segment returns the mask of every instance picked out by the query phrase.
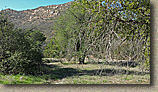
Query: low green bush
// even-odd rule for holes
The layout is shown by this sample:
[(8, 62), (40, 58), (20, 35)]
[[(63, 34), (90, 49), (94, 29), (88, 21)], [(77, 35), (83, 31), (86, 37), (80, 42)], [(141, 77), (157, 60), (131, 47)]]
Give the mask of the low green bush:
[(27, 30), (15, 29), (12, 23), (8, 22), (7, 18), (3, 17), (5, 16), (0, 15), (0, 72), (2, 72), (4, 74), (22, 74), (29, 75), (29, 74), (33, 75), (42, 74), (44, 69), (43, 69), (42, 65), (43, 65), (42, 59), (44, 56), (43, 57), (42, 47), (41, 49), (42, 44), (45, 40), (46, 39), (42, 33), (38, 31), (34, 30)]

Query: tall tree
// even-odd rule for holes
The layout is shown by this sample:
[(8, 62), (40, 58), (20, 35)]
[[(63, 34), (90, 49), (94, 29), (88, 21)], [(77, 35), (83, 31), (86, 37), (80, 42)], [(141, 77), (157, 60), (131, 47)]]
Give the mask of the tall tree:
[[(64, 47), (67, 49), (63, 49), (66, 51), (67, 55), (77, 55), (79, 59), (80, 63), (84, 63), (85, 56), (88, 55), (93, 55), (98, 58), (105, 58), (106, 60), (117, 59), (134, 60), (140, 62), (148, 64), (149, 63), (150, 49), (150, 4), (149, 0), (75, 0), (73, 4), (72, 5), (71, 9), (68, 10), (69, 13), (62, 16), (62, 19), (60, 16), (57, 20), (56, 38), (64, 37), (67, 41), (64, 40), (66, 43)], [(64, 43), (60, 39), (60, 43)], [(63, 46), (63, 44), (60, 45)]]

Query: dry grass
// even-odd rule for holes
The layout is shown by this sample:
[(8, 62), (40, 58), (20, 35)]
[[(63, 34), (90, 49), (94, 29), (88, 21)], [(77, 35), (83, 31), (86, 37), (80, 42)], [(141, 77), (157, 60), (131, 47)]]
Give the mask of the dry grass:
[[(146, 71), (147, 72), (141, 72), (139, 68), (139, 67), (130, 68), (128, 69), (126, 67), (121, 67), (108, 65), (96, 64), (87, 64), (83, 65), (67, 63), (62, 64), (57, 62), (49, 65), (56, 65), (59, 67), (55, 69), (52, 70), (56, 71), (55, 75), (56, 74), (60, 74), (59, 75), (63, 76), (63, 77), (54, 81), (54, 80), (49, 83), (53, 84), (150, 84), (150, 73)], [(127, 73), (126, 75), (127, 71), (128, 70), (128, 75)], [(70, 73), (70, 75), (66, 74), (69, 73)], [(57, 71), (58, 71), (60, 72), (57, 73)], [(102, 70), (102, 74), (101, 72)], [(65, 77), (64, 75), (65, 73)]]
[[(15, 75), (4, 75), (0, 74), (0, 84), (150, 84), (150, 73), (149, 71), (141, 72), (138, 66), (136, 67), (131, 68), (127, 69), (126, 67), (121, 67), (112, 65), (94, 64), (86, 64), (82, 65), (80, 64), (76, 64), (68, 62), (60, 63), (62, 62), (53, 62), (55, 63), (50, 63), (46, 64), (49, 66), (47, 68), (49, 72), (46, 73), (46, 74), (38, 76), (33, 76)], [(127, 73), (128, 71), (128, 75)]]

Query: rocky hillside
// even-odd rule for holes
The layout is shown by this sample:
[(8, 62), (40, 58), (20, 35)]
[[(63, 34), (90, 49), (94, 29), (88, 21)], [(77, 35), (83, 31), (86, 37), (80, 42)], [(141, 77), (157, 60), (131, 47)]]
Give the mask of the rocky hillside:
[(17, 11), (10, 9), (3, 10), (8, 16), (9, 20), (13, 22), (14, 23), (16, 27), (24, 29), (33, 29), (31, 28), (37, 29), (41, 31), (49, 38), (51, 35), (52, 30), (53, 32), (53, 23), (55, 18), (60, 15), (67, 9), (69, 8), (72, 2), (68, 2), (68, 3), (57, 5), (42, 6), (35, 9), (19, 11)]

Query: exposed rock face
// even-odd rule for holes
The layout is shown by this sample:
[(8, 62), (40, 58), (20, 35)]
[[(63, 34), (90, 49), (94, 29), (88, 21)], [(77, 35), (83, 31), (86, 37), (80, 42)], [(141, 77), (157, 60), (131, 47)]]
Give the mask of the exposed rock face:
[(42, 6), (35, 9), (19, 11), (17, 11), (10, 9), (3, 10), (7, 15), (8, 16), (10, 21), (12, 21), (15, 25), (16, 27), (21, 28), (28, 29), (26, 28), (30, 29), (34, 28), (39, 30), (43, 32), (46, 36), (50, 36), (50, 35), (53, 30), (53, 26), (52, 28), (54, 20), (53, 19), (62, 14), (65, 10), (69, 8), (72, 2), (68, 2), (68, 3), (57, 5)]

